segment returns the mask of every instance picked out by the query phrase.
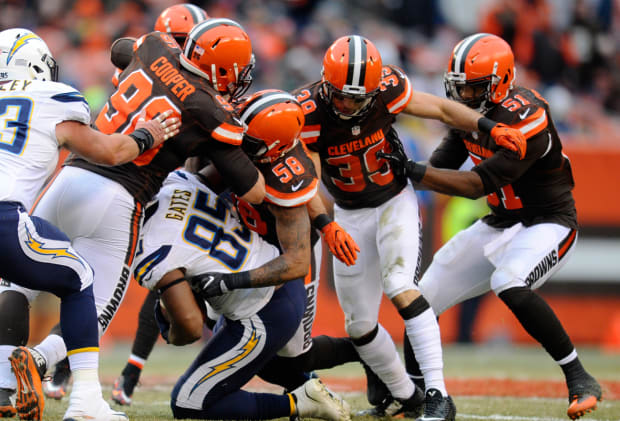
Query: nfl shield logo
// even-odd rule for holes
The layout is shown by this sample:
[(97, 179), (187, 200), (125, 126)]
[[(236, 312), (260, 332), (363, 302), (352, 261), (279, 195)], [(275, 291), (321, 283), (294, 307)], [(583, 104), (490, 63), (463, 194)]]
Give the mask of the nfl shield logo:
[(353, 126), (351, 130), (352, 130), (352, 134), (355, 136), (359, 135), (361, 131), (360, 126), (356, 125), (357, 126)]

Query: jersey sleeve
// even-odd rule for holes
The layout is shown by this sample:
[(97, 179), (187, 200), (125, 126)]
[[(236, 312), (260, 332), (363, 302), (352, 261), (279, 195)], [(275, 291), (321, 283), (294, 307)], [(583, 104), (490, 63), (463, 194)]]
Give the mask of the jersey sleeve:
[(390, 114), (396, 115), (403, 111), (412, 99), (413, 89), (410, 81), (406, 74), (399, 68), (393, 65), (388, 65), (383, 67), (382, 79), (380, 85), (380, 94)]
[(208, 157), (213, 163), (222, 177), (231, 187), (234, 193), (240, 196), (245, 195), (257, 182), (259, 174), (257, 169), (240, 147), (235, 146), (223, 143), (213, 142), (209, 149)]
[(468, 152), (462, 140), (464, 134), (456, 129), (451, 129), (431, 155), (429, 162), (432, 166), (437, 168), (458, 169), (468, 157)]
[(296, 146), (284, 155), (275, 161), (266, 165), (261, 165), (261, 170), (265, 178), (266, 201), (283, 207), (294, 207), (303, 205), (312, 199), (318, 191), (319, 183), (313, 163), (308, 155), (302, 142), (299, 142)]
[(56, 83), (53, 90), (50, 94), (51, 106), (56, 106), (56, 109), (59, 115), (59, 121), (78, 121), (84, 124), (90, 124), (90, 108), (86, 99), (81, 93), (71, 86), (61, 83)]

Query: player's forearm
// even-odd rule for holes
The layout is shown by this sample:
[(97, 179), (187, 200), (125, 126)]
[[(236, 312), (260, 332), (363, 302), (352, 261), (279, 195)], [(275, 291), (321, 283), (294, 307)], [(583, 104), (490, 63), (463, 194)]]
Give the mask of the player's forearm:
[(262, 287), (282, 284), (288, 281), (304, 277), (308, 273), (310, 264), (310, 249), (299, 249), (286, 252), (275, 259), (255, 269), (249, 271), (252, 287)]
[(440, 193), (459, 196), (474, 199), (484, 196), (484, 186), (480, 177), (477, 173), (470, 171), (461, 171), (445, 169), (440, 169), (428, 166), (419, 184), (424, 186), (428, 189)]
[(458, 102), (446, 99), (442, 99), (440, 107), (441, 111), (441, 116), (440, 120), (444, 123), (455, 128), (468, 131), (479, 131), (478, 121), (484, 116), (476, 111)]
[(322, 214), (328, 214), (327, 209), (320, 196), (318, 192), (307, 204), (308, 213), (310, 220), (314, 220), (318, 216)]

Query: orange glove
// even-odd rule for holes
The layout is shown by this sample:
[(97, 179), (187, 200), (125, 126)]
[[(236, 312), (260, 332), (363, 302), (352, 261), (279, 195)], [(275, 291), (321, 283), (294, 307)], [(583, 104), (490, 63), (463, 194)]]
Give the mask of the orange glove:
[(491, 129), (490, 134), (498, 146), (508, 149), (515, 152), (519, 155), (519, 159), (523, 159), (525, 157), (527, 149), (527, 140), (521, 131), (508, 126), (502, 123), (498, 123)]
[(348, 233), (334, 221), (332, 221), (325, 225), (321, 230), (323, 238), (328, 245), (333, 255), (348, 266), (354, 265), (357, 258), (357, 254), (360, 250), (360, 248)]

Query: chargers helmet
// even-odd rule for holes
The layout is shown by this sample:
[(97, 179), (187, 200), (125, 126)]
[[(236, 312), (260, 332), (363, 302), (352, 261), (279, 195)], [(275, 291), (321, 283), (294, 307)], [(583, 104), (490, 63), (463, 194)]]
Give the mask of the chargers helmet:
[(13, 28), (0, 32), (0, 80), (9, 80), (20, 79), (37, 80), (58, 81), (58, 66), (49, 49), (46, 43), (32, 31), (21, 28)]

